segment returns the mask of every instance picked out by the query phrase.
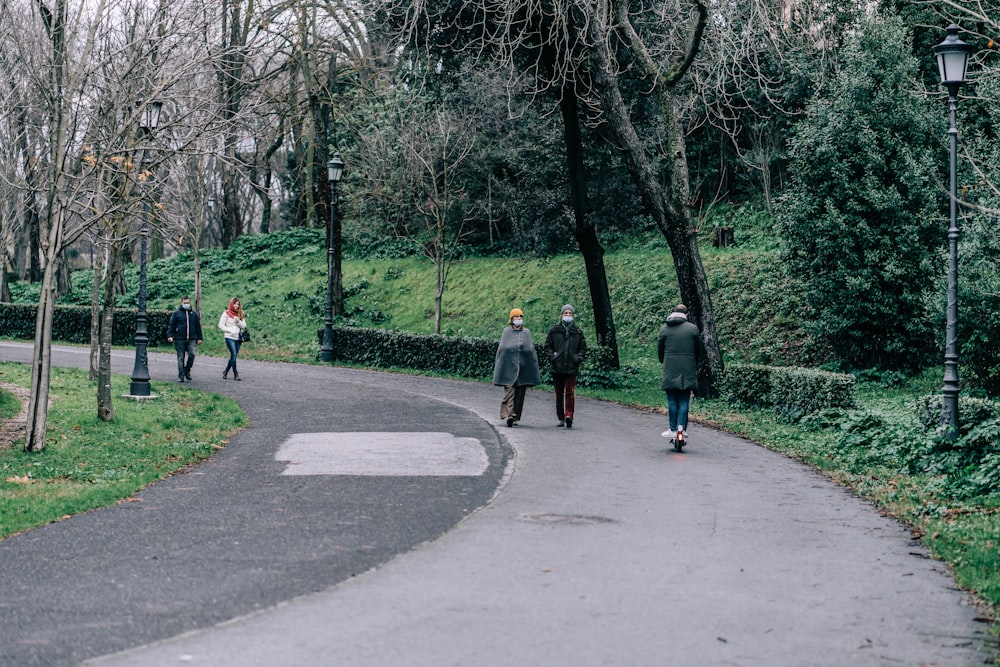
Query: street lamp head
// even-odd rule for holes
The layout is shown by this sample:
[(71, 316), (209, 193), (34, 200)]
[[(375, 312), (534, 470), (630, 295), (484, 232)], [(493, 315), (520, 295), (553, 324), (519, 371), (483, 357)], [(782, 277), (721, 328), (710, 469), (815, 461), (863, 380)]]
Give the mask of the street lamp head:
[(953, 95), (957, 93), (957, 89), (965, 83), (967, 66), (970, 54), (975, 50), (974, 46), (961, 40), (958, 36), (960, 30), (959, 26), (953, 23), (946, 28), (946, 36), (943, 42), (933, 47), (938, 63), (941, 83), (947, 86)]
[(142, 133), (151, 134), (158, 127), (160, 115), (162, 109), (163, 103), (158, 100), (145, 101), (140, 99), (135, 103), (140, 114), (139, 126)]
[(328, 162), (328, 180), (332, 183), (338, 182), (341, 178), (343, 172), (344, 164), (343, 160), (340, 158), (339, 154), (335, 154)]

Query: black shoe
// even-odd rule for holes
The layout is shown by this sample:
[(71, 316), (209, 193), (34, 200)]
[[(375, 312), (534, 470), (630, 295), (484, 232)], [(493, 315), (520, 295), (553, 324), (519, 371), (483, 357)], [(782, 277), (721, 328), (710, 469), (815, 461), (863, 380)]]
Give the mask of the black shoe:
[(566, 424), (565, 420), (560, 420), (557, 425), (557, 427), (565, 427), (566, 425)]
[(515, 421), (513, 417), (508, 417), (506, 421), (506, 425), (509, 427), (513, 426)]
[(191, 381), (192, 379), (190, 372), (191, 371), (187, 371), (185, 374), (185, 378), (187, 381)]
[(228, 367), (226, 370), (225, 369), (222, 376), (224, 380), (228, 378), (228, 374), (229, 370)]
[(178, 383), (182, 383), (185, 381), (184, 377), (179, 377), (177, 381)]
[(571, 417), (566, 417), (565, 422), (566, 429), (567, 428), (572, 428), (573, 422), (573, 418)]

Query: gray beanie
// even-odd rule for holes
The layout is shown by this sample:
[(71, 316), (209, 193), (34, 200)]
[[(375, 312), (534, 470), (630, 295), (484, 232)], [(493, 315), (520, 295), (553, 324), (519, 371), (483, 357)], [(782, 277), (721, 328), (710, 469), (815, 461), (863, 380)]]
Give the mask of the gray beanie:
[(573, 306), (571, 304), (567, 304), (562, 307), (562, 308), (560, 312), (570, 311), (570, 312), (575, 314), (575, 310)]

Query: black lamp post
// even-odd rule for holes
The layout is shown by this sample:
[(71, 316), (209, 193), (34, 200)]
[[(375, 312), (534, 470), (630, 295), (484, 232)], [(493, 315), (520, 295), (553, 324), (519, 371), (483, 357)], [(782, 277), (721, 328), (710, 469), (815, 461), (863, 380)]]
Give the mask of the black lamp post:
[(330, 214), (330, 227), (328, 231), (328, 268), (324, 334), (319, 357), (321, 361), (330, 362), (334, 360), (333, 331), (332, 327), (333, 315), (333, 305), (334, 275), (340, 276), (339, 231), (336, 218), (336, 185), (343, 173), (344, 163), (338, 154), (328, 161), (328, 178), (331, 189)]
[[(148, 199), (144, 197), (142, 217), (142, 228), (140, 240), (140, 277), (137, 297), (138, 307), (136, 318), (135, 350), (135, 361), (130, 384), (130, 396), (138, 398), (150, 397), (151, 390), (147, 351), (148, 339), (148, 320), (146, 308), (146, 278), (148, 223)], [(139, 102), (140, 120), (138, 136), (141, 140), (153, 134), (158, 124), (162, 103), (158, 101)], [(143, 149), (139, 169), (145, 161), (145, 149)]]
[(958, 133), (956, 120), (959, 88), (965, 83), (968, 60), (974, 47), (958, 38), (959, 26), (952, 24), (947, 27), (945, 40), (933, 48), (938, 62), (941, 83), (948, 88), (950, 155), (950, 222), (948, 231), (949, 251), (946, 338), (944, 362), (945, 366), (941, 423), (945, 430), (945, 437), (953, 439), (959, 436), (959, 394), (957, 322), (958, 280), (958, 241), (960, 237), (957, 221), (958, 202), (957, 183), (957, 153)]

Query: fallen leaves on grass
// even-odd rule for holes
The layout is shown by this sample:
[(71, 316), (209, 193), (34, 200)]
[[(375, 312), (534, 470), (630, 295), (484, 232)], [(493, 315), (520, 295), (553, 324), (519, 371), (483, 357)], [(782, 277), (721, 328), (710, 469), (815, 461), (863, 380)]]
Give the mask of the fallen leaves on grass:
[(37, 481), (28, 476), (13, 476), (5, 479), (5, 481), (9, 483), (22, 484), (31, 484)]

